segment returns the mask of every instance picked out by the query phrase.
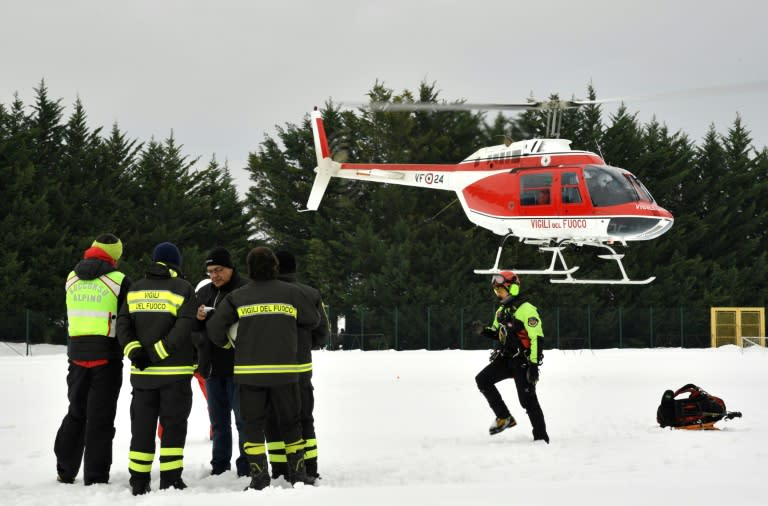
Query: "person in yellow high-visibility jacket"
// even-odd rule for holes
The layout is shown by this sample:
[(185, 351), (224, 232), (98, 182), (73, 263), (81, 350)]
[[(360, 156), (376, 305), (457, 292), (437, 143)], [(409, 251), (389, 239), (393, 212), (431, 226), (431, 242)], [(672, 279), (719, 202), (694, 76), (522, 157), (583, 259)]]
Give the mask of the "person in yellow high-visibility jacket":
[(83, 460), (84, 465), (83, 480), (85, 485), (108, 482), (112, 460), (112, 444), (115, 432), (114, 422), (119, 394), (122, 383), (122, 353), (115, 337), (115, 323), (119, 309), (131, 284), (130, 279), (117, 269), (117, 263), (122, 255), (122, 241), (112, 234), (102, 234), (95, 239), (68, 277), (65, 285), (68, 326), (68, 348), (69, 369), (67, 377), (69, 408), (57, 433), (54, 448), (57, 464), (57, 480), (62, 483), (73, 484)]
[(498, 341), (499, 345), (492, 354), (490, 363), (476, 377), (476, 382), (480, 391), (486, 398), (496, 417), (489, 430), (490, 435), (497, 434), (508, 428), (515, 426), (516, 422), (494, 384), (504, 379), (514, 378), (519, 401), (521, 405), (526, 411), (533, 428), (533, 439), (549, 442), (544, 416), (536, 392), (536, 387), (539, 377), (539, 367), (543, 358), (542, 346), (540, 341), (543, 336), (542, 324), (537, 309), (520, 295), (520, 279), (513, 271), (503, 271), (492, 276), (492, 288), (501, 303), (490, 326), (484, 327), (482, 322), (476, 321), (472, 324), (474, 333)]

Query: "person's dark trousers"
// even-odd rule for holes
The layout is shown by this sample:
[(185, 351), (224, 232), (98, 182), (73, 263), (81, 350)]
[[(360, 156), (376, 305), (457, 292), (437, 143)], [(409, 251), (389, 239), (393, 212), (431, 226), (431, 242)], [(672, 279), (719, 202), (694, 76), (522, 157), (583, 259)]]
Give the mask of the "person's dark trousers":
[(548, 439), (545, 421), (542, 409), (539, 403), (536, 392), (536, 386), (529, 383), (526, 377), (527, 365), (521, 358), (514, 358), (513, 363), (514, 379), (520, 404), (526, 411), (533, 429), (533, 435), (534, 439)]
[(311, 381), (312, 375), (311, 371), (308, 373), (302, 373), (299, 377), (299, 385), (301, 401), (301, 414), (302, 436), (305, 441), (304, 454), (307, 475), (317, 477), (318, 475), (318, 452), (313, 413), (314, 407), (314, 388)]
[(208, 394), (209, 415), (213, 432), (211, 470), (212, 474), (220, 474), (231, 469), (231, 463), (233, 439), (232, 430), (231, 413), (234, 412), (235, 423), (238, 434), (238, 441), (239, 455), (236, 461), (237, 476), (248, 476), (250, 472), (248, 461), (243, 449), (244, 438), (242, 418), (240, 412), (239, 388), (232, 376), (219, 377), (213, 376), (206, 379), (206, 387)]
[(268, 454), (268, 460), (271, 471), (271, 476), (274, 480), (282, 476), (287, 477), (287, 459), (285, 451), (285, 443), (278, 424), (277, 417), (271, 404), (267, 408), (267, 416), (265, 422), (265, 432), (266, 446)]
[[(304, 440), (305, 462), (307, 475), (318, 477), (317, 464), (317, 445), (313, 414), (314, 404), (314, 390), (311, 380), (311, 372), (299, 374), (299, 390), (301, 401), (301, 413), (300, 417), (302, 429), (302, 436)], [(287, 469), (287, 460), (285, 450), (285, 443), (279, 429), (274, 409), (270, 406), (266, 421), (265, 431), (270, 465), (272, 469), (272, 478), (286, 475)]]
[(70, 362), (67, 376), (69, 407), (56, 436), (54, 447), (57, 463), (57, 471), (60, 478), (65, 481), (71, 481), (78, 475), (82, 459), (84, 470), (84, 484), (105, 483), (109, 480), (112, 457), (112, 444), (115, 433), (114, 422), (119, 394), (122, 383), (122, 360), (110, 360), (106, 365), (88, 368)]
[(136, 482), (149, 482), (151, 469), (155, 451), (155, 434), (158, 418), (164, 429), (160, 445), (160, 468), (161, 488), (171, 485), (181, 478), (183, 467), (183, 454), (187, 430), (187, 421), (192, 407), (192, 393), (190, 379), (185, 378), (154, 389), (133, 388), (130, 411), (132, 434), (129, 457), (129, 469), (132, 487)]
[(486, 398), (490, 406), (497, 418), (507, 418), (511, 415), (495, 384), (502, 380), (510, 378), (514, 379), (520, 404), (526, 411), (532, 426), (534, 438), (546, 436), (546, 427), (542, 410), (539, 403), (534, 386), (529, 383), (526, 378), (526, 365), (523, 357), (510, 358), (504, 355), (500, 355), (480, 372), (476, 377), (477, 386)]
[(298, 383), (266, 387), (240, 384), (241, 415), (243, 419), (245, 440), (244, 449), (250, 463), (258, 465), (260, 457), (266, 453), (265, 436), (265, 428), (267, 415), (271, 405), (275, 415), (279, 432), (286, 443), (286, 448), (296, 449), (298, 442), (302, 442), (300, 418), (300, 397)]
[(484, 395), (497, 418), (507, 418), (511, 416), (508, 408), (495, 385), (497, 382), (513, 377), (513, 372), (510, 366), (510, 361), (504, 356), (500, 355), (491, 362), (477, 375), (475, 379), (480, 392)]

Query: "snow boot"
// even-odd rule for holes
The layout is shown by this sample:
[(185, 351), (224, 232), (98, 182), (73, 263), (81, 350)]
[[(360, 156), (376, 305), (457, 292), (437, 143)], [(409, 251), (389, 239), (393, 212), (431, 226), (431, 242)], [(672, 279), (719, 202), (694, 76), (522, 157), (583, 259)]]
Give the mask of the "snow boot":
[(316, 479), (321, 478), (317, 470), (317, 458), (313, 458), (309, 460), (305, 459), (305, 467), (307, 475)]
[(171, 480), (163, 480), (161, 477), (160, 489), (163, 490), (167, 489), (172, 488), (179, 490), (183, 490), (187, 488), (187, 486), (180, 476), (178, 478)]
[(500, 433), (508, 428), (513, 427), (517, 424), (514, 418), (511, 414), (508, 418), (496, 418), (492, 425), (490, 426), (489, 431), (489, 435), (494, 435)]
[(141, 478), (131, 477), (129, 481), (132, 491), (132, 495), (136, 496), (145, 494), (151, 491), (150, 482), (149, 478)]
[(74, 478), (66, 477), (62, 476), (63, 475), (57, 475), (57, 480), (59, 483), (68, 484), (73, 484), (75, 480)]
[(298, 482), (308, 485), (315, 485), (315, 477), (311, 476), (308, 476), (306, 470), (303, 450), (287, 455), (288, 471), (288, 480), (292, 485)]
[(270, 477), (268, 471), (268, 467), (266, 455), (251, 456), (249, 459), (251, 481), (248, 487), (243, 490), (247, 490), (251, 489), (262, 490), (270, 485)]

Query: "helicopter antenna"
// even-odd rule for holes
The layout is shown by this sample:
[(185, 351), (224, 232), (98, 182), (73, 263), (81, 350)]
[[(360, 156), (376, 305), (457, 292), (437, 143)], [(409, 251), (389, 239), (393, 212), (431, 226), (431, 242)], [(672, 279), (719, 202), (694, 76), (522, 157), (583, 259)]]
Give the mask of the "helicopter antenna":
[(596, 147), (601, 158), (607, 163), (601, 149), (601, 147), (598, 141), (596, 139), (595, 141)]

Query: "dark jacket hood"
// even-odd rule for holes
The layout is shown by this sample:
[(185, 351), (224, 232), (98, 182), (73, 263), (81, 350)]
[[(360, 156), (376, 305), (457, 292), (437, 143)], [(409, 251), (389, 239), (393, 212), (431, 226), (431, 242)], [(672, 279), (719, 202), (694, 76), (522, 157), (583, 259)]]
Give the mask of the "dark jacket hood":
[(114, 266), (107, 262), (96, 258), (82, 259), (75, 267), (74, 272), (79, 278), (85, 280), (91, 280), (116, 270)]

